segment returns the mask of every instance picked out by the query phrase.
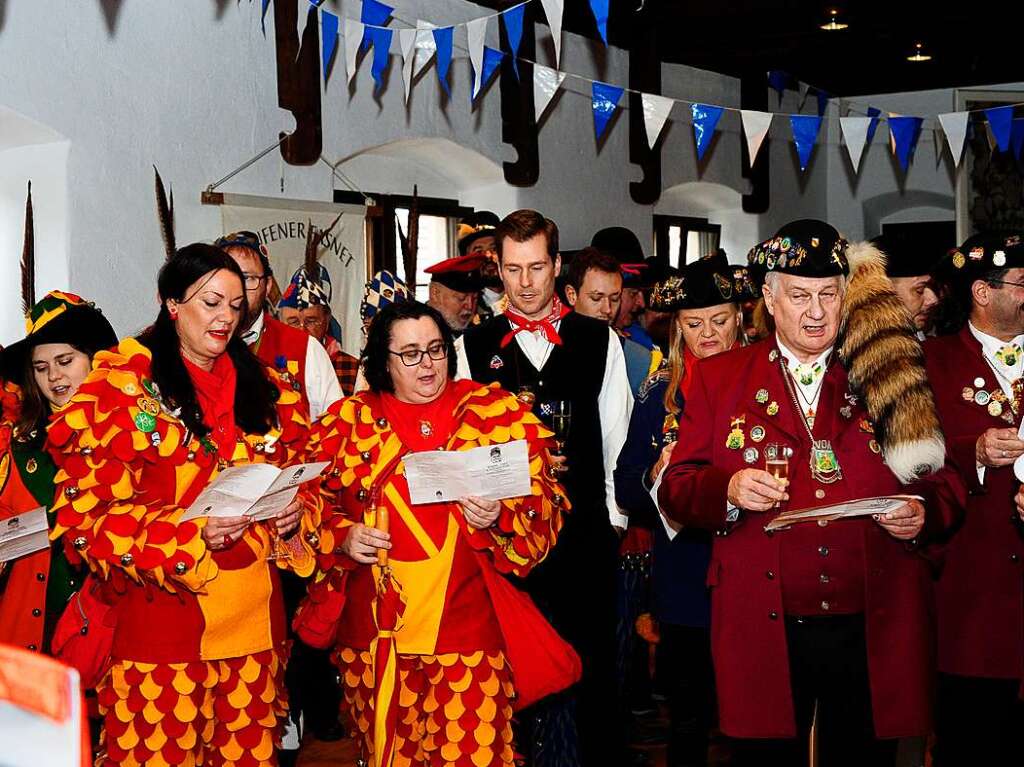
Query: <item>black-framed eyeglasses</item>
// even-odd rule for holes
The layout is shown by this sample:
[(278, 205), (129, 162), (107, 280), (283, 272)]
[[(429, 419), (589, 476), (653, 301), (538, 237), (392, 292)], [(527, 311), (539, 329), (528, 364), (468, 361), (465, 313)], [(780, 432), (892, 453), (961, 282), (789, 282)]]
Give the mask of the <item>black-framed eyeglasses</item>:
[(243, 272), (243, 280), (245, 289), (250, 290), (254, 290), (258, 289), (263, 280), (267, 279), (267, 275), (258, 275), (246, 273)]
[(1019, 288), (1024, 288), (1024, 283), (1002, 280), (992, 279), (994, 280), (986, 280), (990, 284), (999, 284), (1011, 286)]
[(405, 366), (410, 367), (419, 365), (425, 355), (430, 357), (433, 361), (439, 361), (446, 358), (448, 352), (447, 348), (443, 342), (438, 342), (430, 345), (425, 349), (416, 349), (404, 350), (399, 352), (388, 350), (390, 354), (400, 357)]

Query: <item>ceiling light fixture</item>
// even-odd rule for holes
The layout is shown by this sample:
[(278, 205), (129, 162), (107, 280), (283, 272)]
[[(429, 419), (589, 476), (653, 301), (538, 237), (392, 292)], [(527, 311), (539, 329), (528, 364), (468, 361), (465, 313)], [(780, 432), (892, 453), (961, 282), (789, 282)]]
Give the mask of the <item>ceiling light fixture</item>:
[(820, 26), (820, 29), (827, 31), (838, 31), (847, 29), (849, 25), (843, 22), (838, 20), (838, 9), (831, 9), (829, 12), (830, 17), (828, 22)]
[(923, 52), (923, 44), (919, 42), (915, 44), (915, 52), (906, 57), (908, 61), (917, 63), (931, 61), (932, 56)]

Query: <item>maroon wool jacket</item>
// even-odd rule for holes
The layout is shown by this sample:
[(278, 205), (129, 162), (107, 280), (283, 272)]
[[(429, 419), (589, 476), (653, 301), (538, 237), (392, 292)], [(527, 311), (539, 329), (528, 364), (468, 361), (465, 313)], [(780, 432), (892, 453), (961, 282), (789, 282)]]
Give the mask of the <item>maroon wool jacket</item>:
[[(722, 730), (733, 737), (778, 738), (796, 736), (781, 589), (787, 575), (780, 561), (780, 539), (796, 529), (767, 534), (763, 526), (775, 515), (742, 512), (737, 523), (726, 522), (727, 486), (732, 474), (749, 467), (764, 468), (762, 446), (775, 441), (794, 447), (787, 508), (796, 509), (863, 497), (913, 493), (925, 497), (926, 523), (915, 542), (897, 541), (869, 518), (830, 523), (856, 526), (863, 538), (862, 573), (845, 573), (844, 577), (863, 577), (869, 674), (876, 734), (886, 738), (921, 735), (929, 733), (934, 682), (934, 613), (930, 565), (918, 549), (930, 539), (944, 536), (961, 518), (966, 491), (952, 464), (911, 486), (903, 486), (882, 461), (861, 400), (850, 400), (846, 372), (838, 362), (831, 363), (823, 381), (814, 431), (816, 439), (830, 438), (844, 477), (833, 484), (823, 485), (810, 477), (808, 436), (791, 401), (778, 361), (769, 359), (776, 344), (773, 339), (709, 358), (697, 364), (675, 451), (659, 492), (660, 506), (679, 523), (716, 531), (708, 577), (712, 593), (712, 642)], [(734, 420), (743, 417), (744, 449), (732, 449), (726, 443)], [(745, 448), (759, 448), (757, 461), (744, 461)], [(765, 430), (761, 443), (753, 442), (754, 426)], [(803, 547), (804, 557), (823, 556), (816, 548)]]
[(1024, 679), (1024, 542), (1014, 500), (1019, 484), (1011, 466), (985, 469), (983, 486), (977, 480), (975, 446), (979, 436), (989, 429), (1017, 428), (1020, 419), (1009, 422), (963, 395), (968, 388), (971, 396), (979, 389), (990, 393), (999, 390), (999, 381), (983, 357), (981, 345), (966, 326), (959, 334), (929, 339), (924, 345), (927, 365), (947, 442), (947, 452), (957, 466), (969, 490), (965, 521), (945, 548), (945, 565), (936, 587), (938, 623), (938, 667), (941, 672), (967, 676), (1013, 679)]

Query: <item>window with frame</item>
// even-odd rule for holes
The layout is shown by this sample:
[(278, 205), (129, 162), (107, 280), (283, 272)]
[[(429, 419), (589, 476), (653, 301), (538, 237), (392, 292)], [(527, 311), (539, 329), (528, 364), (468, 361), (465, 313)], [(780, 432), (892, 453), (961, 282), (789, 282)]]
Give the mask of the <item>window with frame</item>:
[(661, 259), (665, 260), (672, 266), (680, 268), (703, 257), (714, 253), (719, 247), (721, 236), (721, 225), (711, 223), (706, 219), (690, 217), (662, 215), (654, 215), (654, 221), (656, 253)]

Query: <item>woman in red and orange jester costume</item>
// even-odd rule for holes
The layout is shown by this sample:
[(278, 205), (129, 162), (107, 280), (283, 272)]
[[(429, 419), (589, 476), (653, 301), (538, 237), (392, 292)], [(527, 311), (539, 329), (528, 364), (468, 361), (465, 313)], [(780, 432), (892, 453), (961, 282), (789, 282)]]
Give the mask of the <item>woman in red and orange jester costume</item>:
[[(284, 685), (285, 623), (277, 567), (289, 567), (304, 575), (311, 574), (319, 501), (314, 492), (300, 495), (272, 521), (253, 523), (246, 517), (208, 517), (183, 522), (180, 518), (201, 492), (226, 467), (266, 461), (283, 466), (303, 460), (309, 432), (298, 394), (255, 359), (237, 334), (247, 308), (242, 275), (234, 261), (213, 245), (193, 244), (178, 250), (162, 268), (157, 282), (161, 304), (156, 322), (136, 339), (124, 339), (114, 351), (97, 353), (93, 371), (50, 426), (49, 439), (62, 467), (57, 476), (56, 531), (105, 583), (106, 596), (116, 615), (110, 668), (97, 689), (103, 722), (103, 765), (275, 765), (275, 740), (287, 705)], [(275, 535), (288, 555), (269, 562)]]
[[(411, 302), (391, 305), (379, 313), (370, 327), (363, 363), (369, 389), (331, 407), (313, 431), (319, 459), (333, 461), (324, 485), (325, 505), (318, 576), (297, 623), (331, 602), (326, 590), (345, 598), (335, 635), (335, 657), (344, 681), (346, 707), (363, 738), (364, 756), (376, 767), (413, 765), (508, 766), (513, 764), (511, 716), (526, 688), (550, 692), (572, 683), (579, 661), (524, 599), (501, 574), (525, 575), (554, 545), (566, 504), (548, 459), (549, 433), (526, 407), (505, 391), (466, 380), (453, 381), (455, 361), (452, 334), (440, 314), (422, 304)], [(499, 447), (513, 440), (525, 440), (529, 456), (530, 495), (499, 501), (466, 496), (459, 501), (413, 504), (403, 458), (410, 452)], [(521, 636), (531, 645), (522, 664), (512, 647)], [(544, 670), (526, 661), (549, 652), (555, 661)]]

